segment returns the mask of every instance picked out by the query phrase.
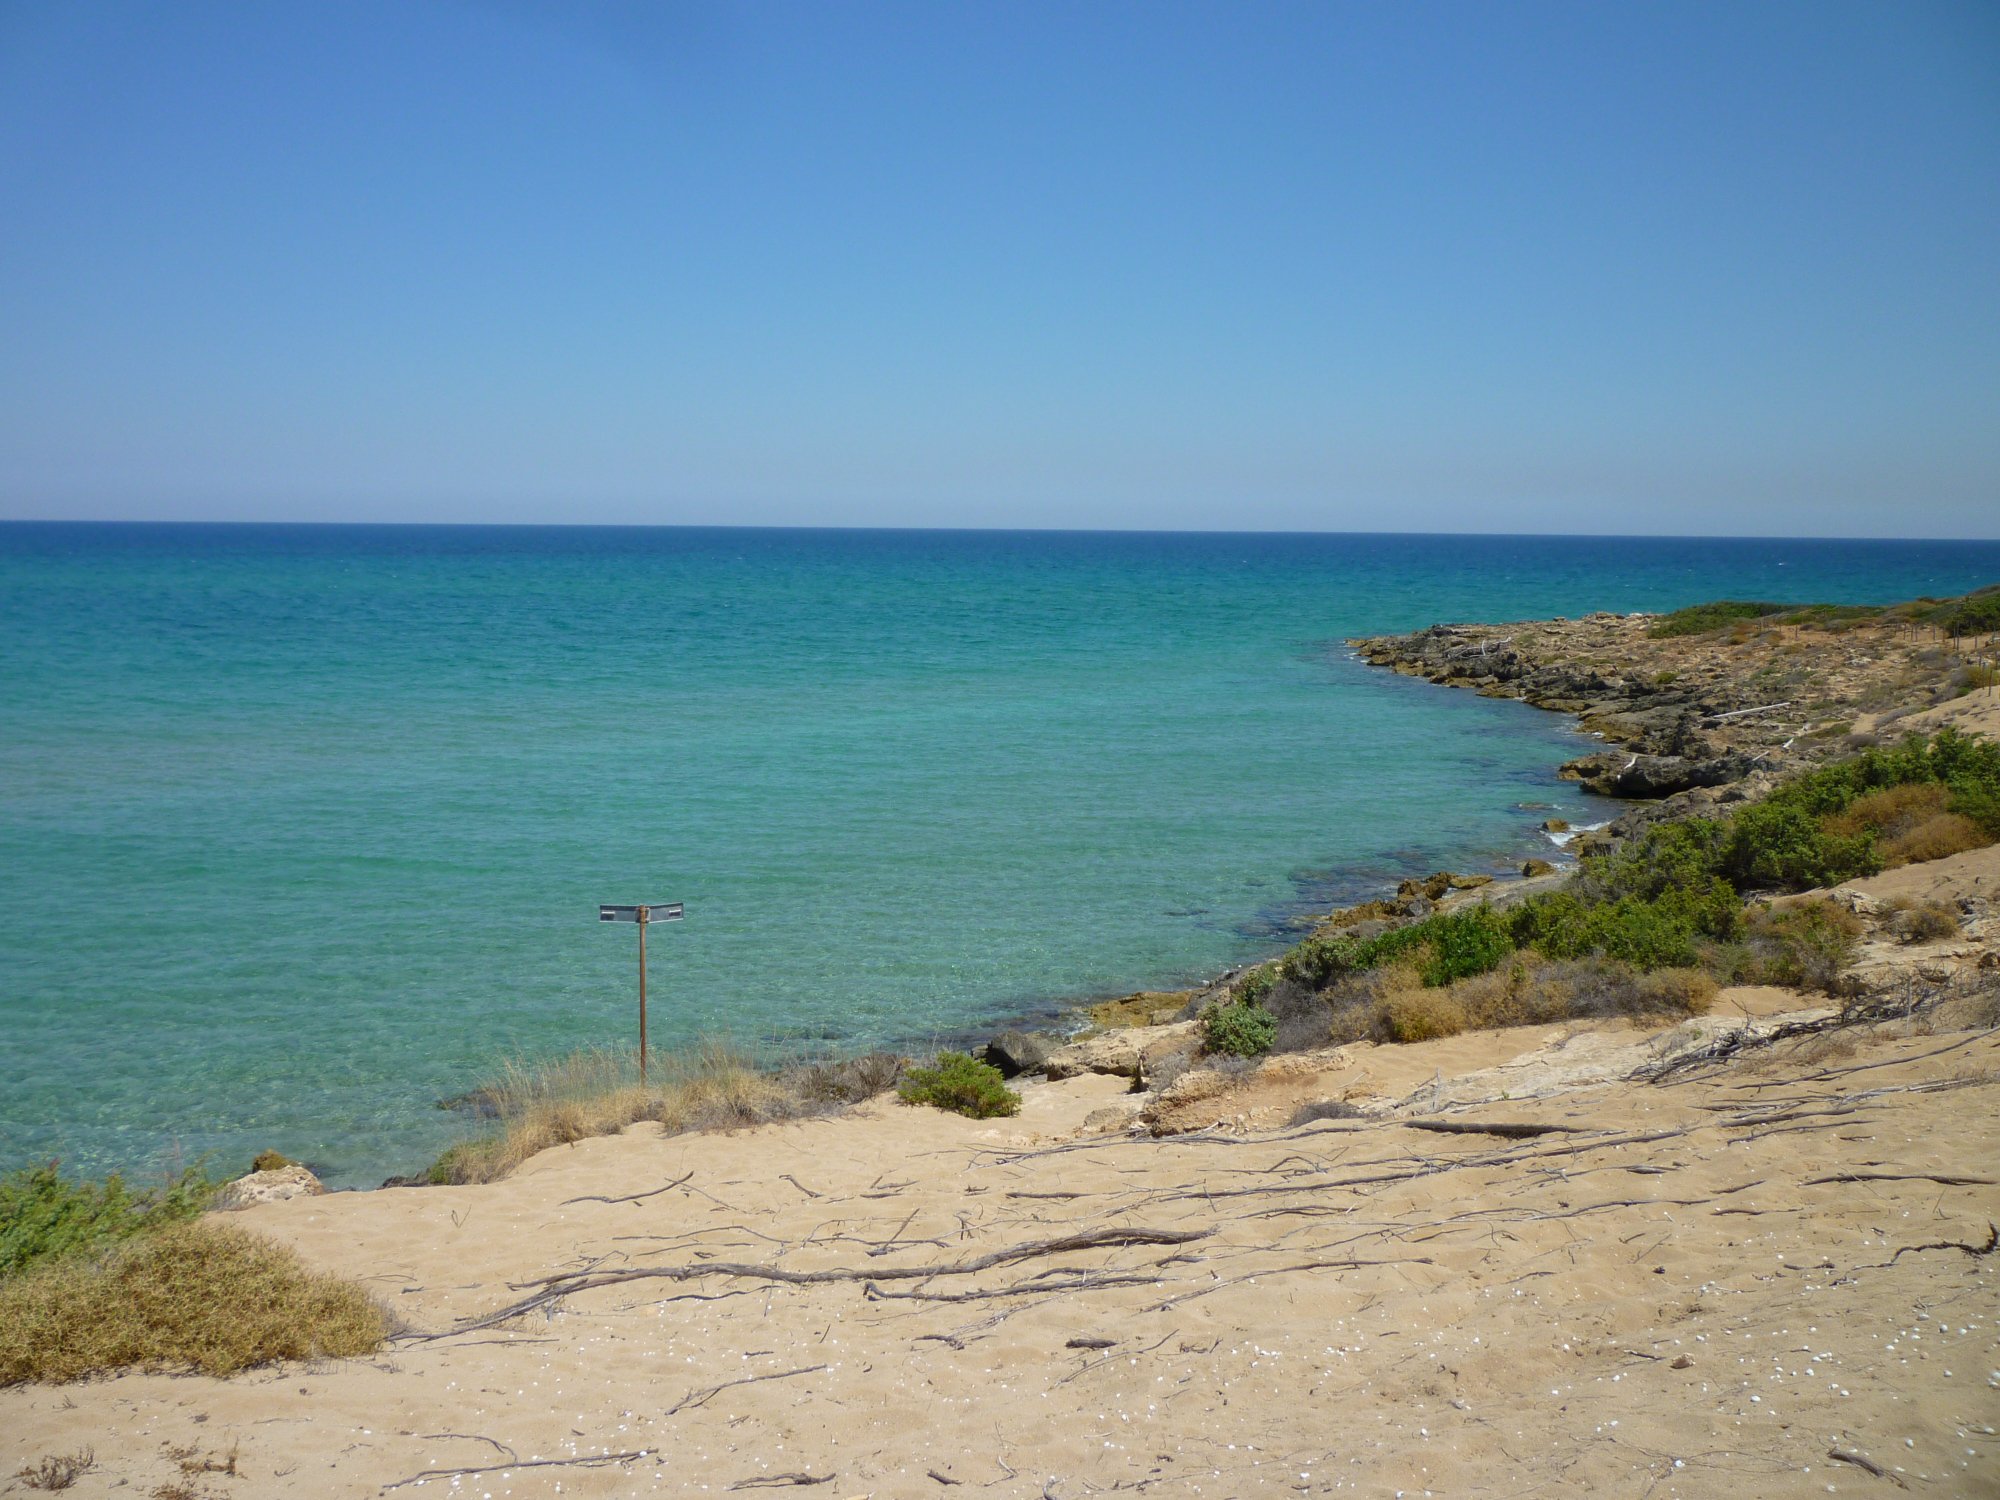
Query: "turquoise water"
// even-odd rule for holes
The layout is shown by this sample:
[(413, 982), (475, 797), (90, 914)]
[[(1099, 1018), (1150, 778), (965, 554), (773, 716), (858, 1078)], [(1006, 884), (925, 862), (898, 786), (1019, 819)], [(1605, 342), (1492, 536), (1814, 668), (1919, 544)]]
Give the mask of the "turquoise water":
[(1718, 596), (1880, 601), (2000, 580), (2000, 544), (517, 528), (239, 527), (11, 524), (0, 537), (0, 1167), (56, 1155), (75, 1170), (153, 1169), (210, 1152), (225, 1166), (272, 1145), (351, 1185), (421, 1165), (463, 1124), (432, 1107), (508, 1057), (628, 1041), (634, 1028), (634, 930), (595, 922), (598, 901), (683, 900), (688, 920), (653, 932), (655, 1045), (723, 1032), (752, 1047), (848, 1049), (962, 1036), (1084, 996), (1184, 983), (1277, 947), (1286, 917), (1436, 866), (1496, 869), (1542, 849), (1535, 823), (1585, 800), (1552, 772), (1580, 744), (1558, 717), (1360, 668), (1339, 639), (1434, 622), (1666, 607)]

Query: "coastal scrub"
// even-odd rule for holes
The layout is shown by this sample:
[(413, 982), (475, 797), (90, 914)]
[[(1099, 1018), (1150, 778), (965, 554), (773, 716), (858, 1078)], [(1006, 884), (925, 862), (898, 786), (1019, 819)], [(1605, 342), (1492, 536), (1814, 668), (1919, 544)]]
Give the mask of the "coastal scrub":
[(0, 1277), (15, 1276), (43, 1262), (74, 1255), (99, 1252), (143, 1234), (194, 1218), (205, 1210), (222, 1184), (208, 1177), (202, 1168), (192, 1166), (154, 1190), (135, 1191), (116, 1172), (100, 1182), (66, 1180), (53, 1162), (40, 1167), (19, 1170), (0, 1179)]
[(356, 1356), (374, 1351), (389, 1333), (387, 1314), (359, 1286), (306, 1269), (293, 1252), (240, 1228), (210, 1223), (179, 1223), (137, 1237), (100, 1258), (69, 1255), (0, 1281), (0, 1386), (29, 1381), (63, 1382), (118, 1368), (185, 1369), (219, 1377), (279, 1359)]
[(1021, 1096), (1006, 1087), (999, 1069), (959, 1051), (939, 1052), (932, 1066), (911, 1068), (898, 1086), (898, 1096), (905, 1104), (924, 1104), (977, 1119), (1013, 1116), (1020, 1112)]

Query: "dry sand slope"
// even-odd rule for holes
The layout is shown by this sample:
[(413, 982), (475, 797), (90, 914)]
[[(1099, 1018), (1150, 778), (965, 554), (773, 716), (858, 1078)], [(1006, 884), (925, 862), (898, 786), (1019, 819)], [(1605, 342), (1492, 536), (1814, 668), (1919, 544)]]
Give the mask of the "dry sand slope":
[[(1656, 1054), (1665, 1038), (1503, 1033), (1436, 1044), (1453, 1073), (1540, 1079), (1550, 1092), (1471, 1105), (1478, 1088), (1430, 1088), (1406, 1108), (1449, 1112), (1166, 1139), (1078, 1133), (1085, 1115), (1120, 1101), (1121, 1080), (1032, 1085), (1020, 1120), (981, 1124), (881, 1101), (848, 1117), (707, 1137), (659, 1138), (653, 1126), (547, 1153), (496, 1186), (348, 1194), (268, 1205), (245, 1217), (320, 1265), (365, 1279), (417, 1329), (437, 1333), (538, 1292), (551, 1274), (581, 1275), (581, 1289), (495, 1326), (396, 1345), (379, 1357), (216, 1380), (152, 1375), (0, 1393), (5, 1472), (47, 1453), (94, 1447), (98, 1465), (70, 1493), (151, 1495), (190, 1464), (236, 1452), (239, 1477), (211, 1471), (186, 1480), (201, 1495), (670, 1495), (797, 1487), (822, 1496), (1242, 1494), (1748, 1496), (2000, 1493), (2000, 1254), (1985, 1253), (2000, 1215), (2000, 1034), (1903, 1029), (1859, 1044), (1813, 1042), (1667, 1083), (1570, 1082), (1540, 1063), (1589, 1041), (1599, 1061)], [(1435, 1121), (1556, 1126), (1519, 1136), (1419, 1130)], [(1432, 1075), (1423, 1046), (1381, 1050), (1402, 1080)]]

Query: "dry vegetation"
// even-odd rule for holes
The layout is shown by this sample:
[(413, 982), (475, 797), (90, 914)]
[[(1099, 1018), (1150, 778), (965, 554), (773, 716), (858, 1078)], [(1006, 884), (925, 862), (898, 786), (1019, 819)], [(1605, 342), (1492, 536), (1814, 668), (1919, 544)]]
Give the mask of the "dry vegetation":
[(905, 1060), (880, 1053), (842, 1061), (805, 1062), (774, 1071), (761, 1070), (729, 1044), (710, 1041), (681, 1054), (655, 1054), (646, 1085), (639, 1083), (635, 1054), (613, 1048), (584, 1051), (543, 1063), (510, 1063), (499, 1078), (471, 1095), (495, 1121), (491, 1131), (447, 1150), (426, 1174), (432, 1184), (496, 1181), (542, 1150), (620, 1131), (640, 1121), (655, 1121), (671, 1133), (736, 1128), (823, 1113), (881, 1093), (896, 1084)]
[(62, 1257), (0, 1282), (0, 1386), (27, 1381), (67, 1381), (118, 1368), (186, 1369), (217, 1376), (281, 1359), (372, 1353), (390, 1332), (384, 1310), (356, 1285), (306, 1270), (294, 1253), (239, 1228), (199, 1222), (174, 1225), (128, 1242), (102, 1258)]
[(1950, 790), (1936, 782), (1892, 787), (1858, 799), (1845, 810), (1826, 819), (1827, 833), (1848, 838), (1872, 832), (1876, 836), (1885, 869), (1931, 861), (1992, 843), (1991, 837), (1972, 819), (1948, 809)]
[(1346, 976), (1322, 992), (1281, 981), (1262, 1000), (1278, 1019), (1274, 1051), (1289, 1052), (1364, 1040), (1386, 1043), (1415, 1043), (1477, 1030), (1544, 1024), (1554, 1021), (1622, 1016), (1642, 1020), (1675, 1020), (1707, 1012), (1719, 987), (1714, 977), (1701, 968), (1670, 968), (1641, 973), (1625, 965), (1603, 959), (1548, 960), (1531, 953), (1520, 953), (1499, 968), (1437, 987), (1424, 983), (1424, 955), (1419, 951), (1394, 964)]

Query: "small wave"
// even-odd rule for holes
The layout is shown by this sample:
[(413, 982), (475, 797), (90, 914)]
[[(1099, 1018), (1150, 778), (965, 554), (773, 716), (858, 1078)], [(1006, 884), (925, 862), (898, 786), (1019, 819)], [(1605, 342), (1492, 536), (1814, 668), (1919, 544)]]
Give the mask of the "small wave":
[(1612, 819), (1607, 819), (1596, 823), (1574, 826), (1563, 832), (1547, 832), (1546, 836), (1557, 848), (1565, 848), (1581, 834), (1596, 831), (1608, 826)]

